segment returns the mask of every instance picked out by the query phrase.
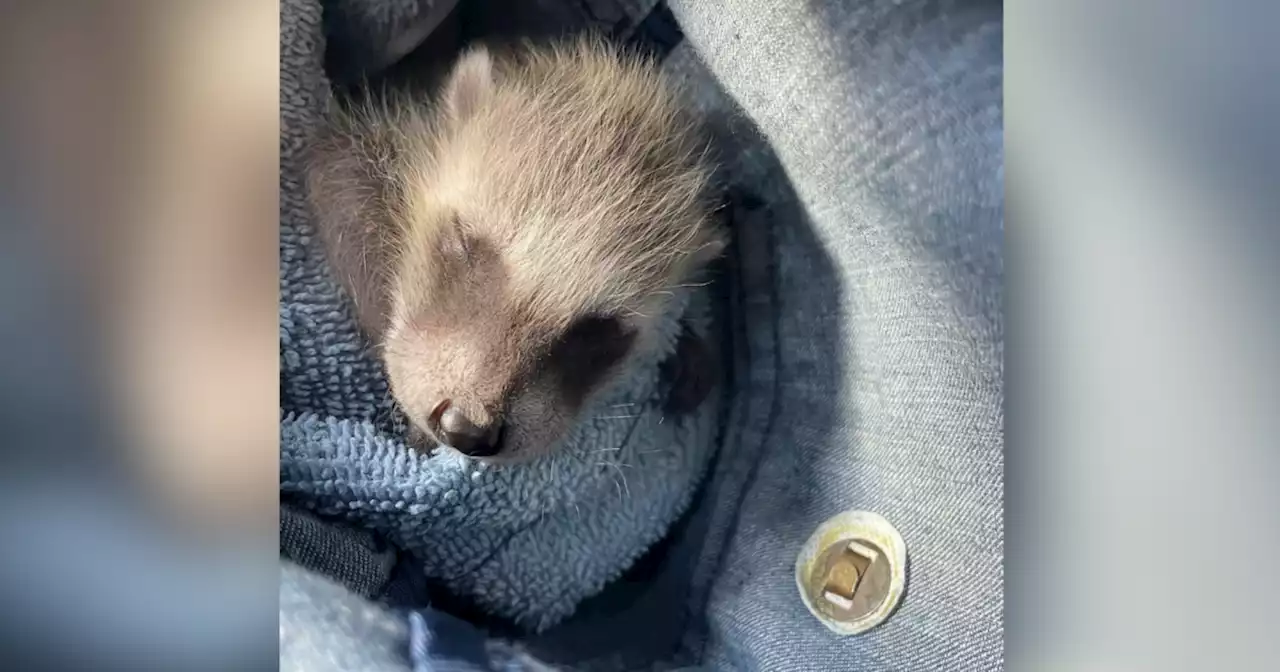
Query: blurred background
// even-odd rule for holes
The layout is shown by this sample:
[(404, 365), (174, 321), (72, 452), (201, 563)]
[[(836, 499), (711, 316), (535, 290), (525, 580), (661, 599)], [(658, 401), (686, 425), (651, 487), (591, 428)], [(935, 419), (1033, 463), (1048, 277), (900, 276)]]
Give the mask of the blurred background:
[(0, 500), (0, 652), (17, 660), (39, 659), (76, 668), (256, 669), (275, 666), (277, 409), (278, 11), (275, 3), (250, 0), (183, 2), (115, 0), (107, 2), (7, 2), (0, 6), (0, 258), (0, 373), (4, 429)]
[(1280, 174), (1280, 63), (1269, 27), (1277, 25), (1280, 5), (1264, 2), (1137, 2), (1009, 3), (1006, 64), (1009, 299), (1006, 594), (1007, 659), (1015, 669), (1164, 670), (1201, 669), (1272, 669), (1280, 649), (1272, 627), (1280, 580), (1271, 563), (1280, 549), (1280, 365), (1278, 178)]
[[(32, 0), (0, 3), (0, 438), (0, 657), (86, 668), (256, 669), (275, 666), (277, 466), (278, 7), (267, 1)], [(1280, 580), (1271, 563), (1280, 551), (1280, 361), (1280, 263), (1280, 63), (1272, 35), (1280, 7), (1268, 2), (1087, 2), (1012, 2), (1006, 9), (1009, 313), (1007, 660), (1013, 669), (1274, 669), (1280, 642), (1272, 633)]]

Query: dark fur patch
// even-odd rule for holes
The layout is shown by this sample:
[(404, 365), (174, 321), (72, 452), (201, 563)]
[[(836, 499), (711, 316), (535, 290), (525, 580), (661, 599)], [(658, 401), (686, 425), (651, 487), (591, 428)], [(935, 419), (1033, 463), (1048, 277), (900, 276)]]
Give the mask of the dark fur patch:
[(607, 316), (590, 316), (579, 320), (557, 340), (551, 349), (547, 361), (547, 368), (557, 376), (561, 393), (566, 401), (577, 408), (606, 375), (627, 355), (634, 343), (636, 334), (625, 327), (619, 319)]
[(663, 363), (661, 373), (668, 386), (668, 391), (664, 411), (676, 415), (685, 415), (697, 409), (707, 397), (719, 380), (719, 368), (716, 357), (702, 337), (685, 326), (677, 344), (676, 352)]

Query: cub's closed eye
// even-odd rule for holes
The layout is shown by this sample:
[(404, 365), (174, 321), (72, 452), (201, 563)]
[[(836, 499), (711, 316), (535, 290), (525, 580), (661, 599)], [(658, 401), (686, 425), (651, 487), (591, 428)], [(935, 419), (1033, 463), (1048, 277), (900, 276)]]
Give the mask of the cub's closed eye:
[(634, 340), (634, 333), (625, 327), (620, 319), (609, 316), (589, 316), (578, 320), (563, 336), (560, 346), (571, 350), (567, 353), (576, 363), (593, 368), (603, 368), (613, 365), (627, 354)]
[(472, 254), (473, 243), (464, 231), (455, 223), (455, 226), (441, 233), (438, 242), (439, 251), (449, 259), (460, 262), (467, 262)]
[(581, 395), (591, 388), (609, 369), (620, 362), (628, 353), (634, 344), (636, 333), (625, 326), (620, 319), (610, 316), (588, 316), (578, 320), (562, 336), (553, 347), (550, 354), (551, 363), (559, 373), (566, 390)]

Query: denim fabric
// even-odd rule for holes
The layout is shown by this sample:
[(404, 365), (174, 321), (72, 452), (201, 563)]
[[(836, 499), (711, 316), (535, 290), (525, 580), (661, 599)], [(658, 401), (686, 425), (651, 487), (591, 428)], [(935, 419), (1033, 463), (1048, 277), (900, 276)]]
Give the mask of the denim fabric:
[[(741, 488), (725, 487), (724, 496), (740, 500), (737, 510), (711, 522), (729, 536), (711, 579), (704, 632), (689, 636), (708, 666), (755, 669), (984, 670), (1003, 667), (1003, 495), (1003, 262), (1002, 30), (1000, 5), (920, 2), (827, 3), (693, 2), (671, 2), (691, 44), (773, 148), (798, 200), (790, 216), (777, 212), (768, 230), (739, 230), (748, 387), (771, 401), (746, 399), (720, 469), (728, 477), (748, 471)], [(878, 629), (847, 639), (834, 638), (800, 605), (792, 575), (797, 550), (823, 520), (846, 509), (870, 509), (890, 519), (906, 540), (910, 555), (907, 593), (897, 613)], [(755, 445), (764, 453), (750, 468), (732, 462), (748, 461)]]
[(313, 672), (321, 670), (427, 672), (545, 672), (553, 669), (532, 658), (516, 644), (488, 637), (485, 632), (460, 619), (430, 608), (392, 609), (364, 598), (326, 577), (285, 560), (282, 564), (280, 580), (280, 669)]

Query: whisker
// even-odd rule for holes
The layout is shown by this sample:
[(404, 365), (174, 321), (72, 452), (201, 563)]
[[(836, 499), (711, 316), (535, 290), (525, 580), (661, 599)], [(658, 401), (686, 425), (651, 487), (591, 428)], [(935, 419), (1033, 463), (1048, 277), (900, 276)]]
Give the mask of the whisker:
[(626, 491), (627, 498), (631, 498), (631, 494), (629, 490), (629, 485), (625, 476), (625, 472), (622, 471), (622, 465), (616, 463), (612, 465), (618, 473), (622, 481), (623, 487)]
[(615, 488), (617, 489), (620, 501), (624, 500), (623, 499), (623, 494), (621, 485), (616, 477), (614, 478)]

